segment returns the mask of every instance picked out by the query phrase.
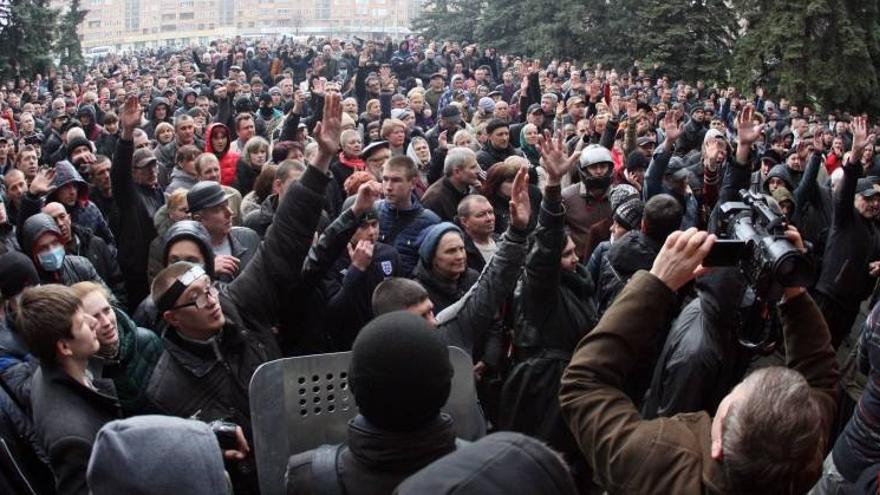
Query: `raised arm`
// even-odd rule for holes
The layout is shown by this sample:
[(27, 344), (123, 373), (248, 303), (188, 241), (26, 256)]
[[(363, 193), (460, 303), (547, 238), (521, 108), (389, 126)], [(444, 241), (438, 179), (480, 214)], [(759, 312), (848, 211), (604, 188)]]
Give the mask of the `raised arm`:
[(867, 141), (867, 134), (866, 117), (862, 116), (853, 117), (852, 127), (853, 143), (849, 160), (843, 165), (844, 175), (842, 182), (837, 190), (833, 192), (833, 223), (838, 227), (851, 221), (854, 217), (854, 204), (857, 182), (862, 172), (862, 167), (859, 161)]
[(521, 267), (526, 254), (528, 226), (531, 215), (531, 206), (528, 193), (528, 177), (527, 166), (518, 171), (514, 181), (510, 204), (510, 226), (504, 235), (496, 253), (484, 269), (477, 281), (461, 299), (437, 315), (438, 326), (447, 344), (460, 347), (470, 354), (474, 355), (474, 344), (479, 342), (483, 334), (491, 330), (492, 323), (499, 307), (512, 291), (519, 277)]
[(135, 208), (137, 199), (132, 173), (132, 160), (134, 152), (133, 135), (135, 128), (140, 125), (142, 112), (136, 96), (130, 96), (124, 105), (119, 117), (121, 130), (121, 136), (117, 143), (110, 174), (114, 202), (119, 207), (121, 212), (130, 214)]
[(683, 131), (683, 124), (678, 123), (678, 116), (676, 112), (668, 112), (664, 118), (663, 125), (665, 140), (661, 144), (659, 150), (655, 151), (653, 158), (646, 172), (645, 179), (645, 191), (644, 198), (646, 201), (655, 195), (663, 192), (662, 180), (674, 150), (675, 143)]
[[(633, 486), (645, 486), (646, 478), (654, 479), (658, 475), (639, 472), (639, 466), (651, 457), (651, 465), (660, 465), (664, 461), (678, 468), (674, 476), (665, 477), (655, 489), (656, 493), (670, 492), (674, 482), (688, 482), (688, 486), (676, 485), (690, 493), (699, 492), (701, 485), (701, 464), (697, 458), (688, 466), (658, 449), (649, 439), (657, 438), (664, 429), (682, 428), (673, 420), (665, 419), (645, 421), (623, 389), (625, 381), (637, 364), (651, 357), (653, 337), (670, 321), (675, 304), (676, 291), (699, 273), (700, 264), (714, 243), (714, 236), (692, 229), (672, 233), (655, 260), (651, 273), (638, 272), (608, 310), (594, 330), (581, 341), (563, 376), (560, 397), (562, 412), (599, 484), (610, 493), (631, 493)], [(644, 318), (633, 318), (634, 314), (651, 315)]]
[(302, 283), (302, 266), (311, 245), (323, 207), (325, 190), (330, 178), (327, 173), (330, 161), (338, 150), (341, 115), (340, 95), (334, 91), (325, 97), (324, 120), (316, 126), (316, 139), (320, 146), (315, 162), (311, 163), (299, 182), (294, 184), (281, 200), (272, 225), (254, 257), (242, 273), (228, 287), (229, 294), (240, 310), (252, 318), (257, 318), (270, 323), (278, 319), (286, 294), (294, 287)]

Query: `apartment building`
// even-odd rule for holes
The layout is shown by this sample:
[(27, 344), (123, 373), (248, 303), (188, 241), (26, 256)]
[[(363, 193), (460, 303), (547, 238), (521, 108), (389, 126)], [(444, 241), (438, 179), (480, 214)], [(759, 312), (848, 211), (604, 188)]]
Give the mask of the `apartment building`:
[[(117, 50), (197, 43), (208, 43), (211, 39), (236, 35), (261, 36), (355, 35), (371, 37), (408, 34), (411, 21), (421, 8), (421, 0), (82, 0), (82, 7), (89, 11), (80, 29), (81, 42), (86, 53), (90, 48), (110, 46)], [(54, 4), (63, 9), (68, 6), (65, 0), (54, 0)]]

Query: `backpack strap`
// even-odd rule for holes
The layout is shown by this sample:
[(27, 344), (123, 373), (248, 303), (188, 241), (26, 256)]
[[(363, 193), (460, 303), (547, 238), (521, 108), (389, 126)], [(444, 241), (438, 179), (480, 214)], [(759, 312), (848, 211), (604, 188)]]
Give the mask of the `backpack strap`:
[(321, 445), (314, 452), (311, 465), (313, 493), (317, 493), (327, 495), (345, 495), (345, 489), (338, 471), (338, 456), (342, 449), (342, 444), (334, 445)]

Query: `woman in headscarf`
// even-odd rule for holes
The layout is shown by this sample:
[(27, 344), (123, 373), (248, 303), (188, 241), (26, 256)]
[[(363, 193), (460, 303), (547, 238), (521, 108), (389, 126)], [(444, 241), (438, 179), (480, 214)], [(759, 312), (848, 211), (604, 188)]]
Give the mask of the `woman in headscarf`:
[(412, 159), (418, 168), (419, 173), (414, 182), (414, 191), (420, 199), (428, 186), (428, 174), (431, 163), (431, 154), (429, 146), (426, 140), (421, 137), (414, 137), (407, 148), (406, 155)]

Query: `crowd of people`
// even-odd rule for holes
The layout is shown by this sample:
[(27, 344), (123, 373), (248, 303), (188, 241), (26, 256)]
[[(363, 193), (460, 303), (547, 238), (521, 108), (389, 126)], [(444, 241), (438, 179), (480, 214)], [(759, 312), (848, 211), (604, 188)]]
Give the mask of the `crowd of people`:
[[(793, 106), (783, 95), (671, 79), (660, 66), (616, 70), (571, 60), (542, 61), (500, 54), (491, 48), (411, 37), (404, 40), (320, 39), (219, 40), (203, 46), (106, 56), (87, 67), (67, 67), (0, 86), (0, 492), (38, 494), (182, 493), (191, 494), (259, 493), (249, 395), (250, 378), (261, 364), (284, 357), (351, 351), (350, 387), (358, 408), (343, 444), (290, 454), (283, 491), (296, 494), (553, 493), (877, 493), (880, 470), (879, 306), (873, 306), (880, 269), (880, 146), (866, 117)], [(809, 259), (812, 271), (771, 296), (738, 266), (703, 267), (703, 261), (729, 232), (720, 227), (725, 203), (741, 201), (741, 190), (757, 193), (780, 219), (781, 238)], [(441, 411), (450, 394), (452, 371), (447, 346), (458, 346), (473, 359), (473, 377), (488, 436), (470, 444), (455, 438), (455, 418)], [(853, 348), (840, 367), (834, 352), (845, 345)], [(768, 366), (768, 353), (784, 358), (785, 366)]]

